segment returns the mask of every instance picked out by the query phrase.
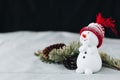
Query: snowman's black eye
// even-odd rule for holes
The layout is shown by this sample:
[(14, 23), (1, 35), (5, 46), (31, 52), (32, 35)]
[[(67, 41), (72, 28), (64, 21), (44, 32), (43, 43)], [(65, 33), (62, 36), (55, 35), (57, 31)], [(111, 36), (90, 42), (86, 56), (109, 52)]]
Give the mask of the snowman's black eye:
[(89, 35), (89, 32), (88, 33)]

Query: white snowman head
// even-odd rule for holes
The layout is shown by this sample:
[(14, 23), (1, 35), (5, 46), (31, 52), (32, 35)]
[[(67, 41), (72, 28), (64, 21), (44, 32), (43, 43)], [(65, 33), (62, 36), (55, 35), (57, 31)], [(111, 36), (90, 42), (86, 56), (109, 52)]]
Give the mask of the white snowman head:
[(98, 48), (102, 45), (104, 34), (104, 30), (103, 26), (99, 25), (101, 24), (95, 23), (90, 23), (89, 25), (85, 27), (80, 30), (80, 41), (82, 44), (83, 45), (93, 46), (97, 46)]
[(83, 45), (93, 46), (97, 46), (98, 44), (98, 38), (97, 37), (93, 32), (89, 31), (83, 31), (80, 36), (80, 41), (82, 44)]

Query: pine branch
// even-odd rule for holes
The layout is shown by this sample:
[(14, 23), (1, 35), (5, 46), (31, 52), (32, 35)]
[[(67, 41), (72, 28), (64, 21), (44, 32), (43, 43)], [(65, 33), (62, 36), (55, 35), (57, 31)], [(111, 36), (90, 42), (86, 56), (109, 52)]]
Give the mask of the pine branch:
[[(53, 49), (49, 52), (48, 57), (49, 58), (45, 58), (45, 55), (42, 54), (42, 51), (38, 50), (40, 51), (35, 52), (35, 55), (40, 57), (40, 58), (43, 62), (54, 63), (60, 63), (64, 60), (71, 56), (76, 55), (80, 54), (79, 53), (79, 51), (80, 43), (76, 41), (72, 42), (67, 46), (63, 46), (62, 48), (57, 49)], [(120, 59), (114, 58), (106, 53), (102, 52), (99, 52), (100, 55), (103, 63), (103, 66), (105, 66), (116, 69), (120, 70)]]
[(56, 62), (61, 62), (67, 58), (71, 56), (79, 53), (79, 49), (78, 51), (80, 44), (79, 42), (74, 42), (70, 43), (70, 45), (62, 47), (64, 48), (57, 49), (53, 49), (49, 54), (49, 59)]
[(120, 59), (114, 58), (107, 54), (108, 53), (100, 52), (100, 54), (102, 61), (105, 66), (107, 65), (108, 67), (120, 70)]
[(36, 56), (40, 56), (40, 59), (44, 62), (51, 62), (49, 63), (53, 62), (60, 63), (68, 57), (79, 53), (79, 49), (78, 51), (80, 44), (80, 43), (76, 41), (71, 42), (68, 46), (64, 46), (58, 49), (53, 49), (49, 52), (48, 57), (47, 59), (45, 55), (44, 55), (42, 50), (39, 50), (34, 53)]

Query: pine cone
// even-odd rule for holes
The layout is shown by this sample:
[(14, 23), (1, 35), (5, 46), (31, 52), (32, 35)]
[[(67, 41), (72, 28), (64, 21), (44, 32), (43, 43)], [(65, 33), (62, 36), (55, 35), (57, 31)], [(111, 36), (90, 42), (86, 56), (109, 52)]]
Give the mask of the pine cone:
[(63, 61), (63, 65), (68, 69), (73, 70), (77, 68), (76, 62), (77, 58), (78, 55), (74, 55), (67, 58), (67, 59)]
[(59, 44), (54, 44), (49, 46), (44, 49), (43, 49), (42, 53), (45, 59), (46, 57), (48, 60), (49, 56), (48, 55), (51, 50), (56, 49), (62, 48), (63, 46), (67, 46), (63, 43), (57, 43)]

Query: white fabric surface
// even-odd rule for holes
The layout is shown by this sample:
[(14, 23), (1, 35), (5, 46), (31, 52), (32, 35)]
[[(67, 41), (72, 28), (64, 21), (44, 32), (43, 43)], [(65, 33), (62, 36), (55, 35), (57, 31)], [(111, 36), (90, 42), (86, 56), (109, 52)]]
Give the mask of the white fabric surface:
[[(37, 32), (19, 31), (21, 32), (2, 33), (0, 33), (0, 80), (119, 80), (120, 78), (120, 71), (111, 69), (110, 68), (102, 67), (101, 71), (95, 74), (89, 75), (79, 74), (74, 71), (76, 70), (70, 70), (66, 69), (63, 65), (57, 64), (49, 64), (41, 62), (39, 58), (35, 56), (34, 57), (34, 52), (39, 49), (42, 49), (47, 46), (51, 44), (62, 42), (66, 43), (67, 44), (72, 41), (78, 41), (79, 39), (79, 34), (72, 33), (68, 32), (54, 32), (50, 31), (46, 32)], [(115, 58), (120, 58), (120, 39), (109, 39), (105, 38), (102, 47), (98, 50), (106, 52), (112, 56), (117, 57)]]

